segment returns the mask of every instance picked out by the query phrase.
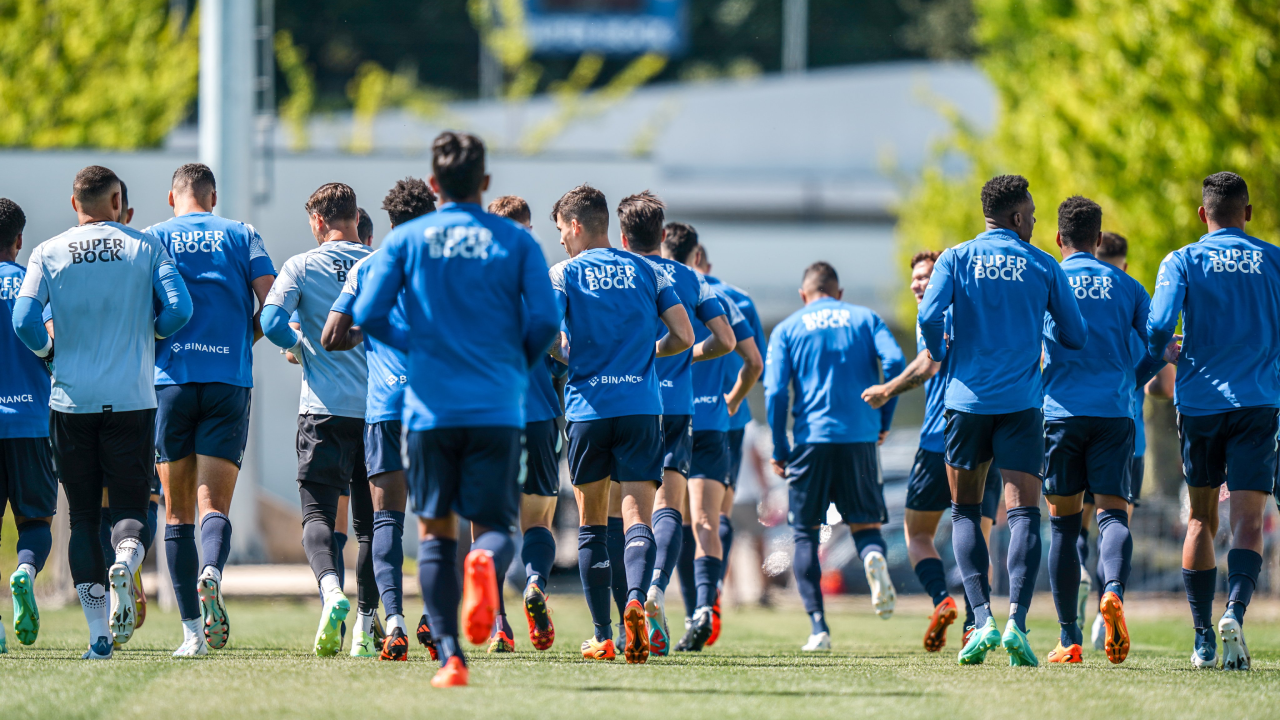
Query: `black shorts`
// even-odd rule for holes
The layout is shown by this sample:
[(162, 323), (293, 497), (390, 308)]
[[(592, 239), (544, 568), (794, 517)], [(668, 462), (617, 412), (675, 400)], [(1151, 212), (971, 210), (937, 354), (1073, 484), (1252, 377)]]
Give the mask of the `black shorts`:
[(1130, 495), (1130, 468), (1134, 450), (1135, 428), (1133, 420), (1127, 417), (1085, 417), (1081, 416), (1045, 420), (1045, 470), (1043, 487), (1045, 495), (1072, 496), (1086, 491), (1093, 495), (1110, 495), (1128, 499)]
[(1000, 469), (1027, 473), (1039, 477), (1043, 477), (1044, 441), (1043, 417), (1040, 408), (1031, 408), (1019, 412), (990, 415), (969, 413), (947, 409), (944, 414), (946, 421), (945, 439), (947, 464), (964, 470), (974, 470), (984, 462), (993, 461)]
[(401, 420), (387, 420), (376, 423), (366, 423), (364, 427), (364, 464), (369, 477), (391, 472), (404, 470), (401, 453), (402, 425)]
[(48, 438), (9, 438), (0, 440), (0, 516), (4, 516), (4, 499), (17, 517), (29, 518), (52, 517), (57, 511), (57, 480), (53, 469), (52, 450)]
[(330, 415), (299, 415), (296, 448), (298, 459), (298, 481), (315, 483), (338, 488), (344, 490), (349, 489), (351, 480), (357, 469), (364, 473), (364, 419)]
[[(905, 508), (925, 512), (939, 512), (951, 509), (952, 499), (946, 469), (945, 454), (918, 448), (908, 482)], [(1002, 476), (994, 463), (989, 468), (982, 501), (982, 516), (994, 520), (997, 512), (1003, 486)]]
[(188, 383), (179, 385), (156, 385), (157, 402), (155, 434), (156, 462), (165, 463), (182, 459), (194, 453), (228, 460), (240, 467), (248, 437), (251, 397), (251, 389), (222, 383)]
[(652, 415), (634, 415), (567, 423), (569, 467), (573, 485), (584, 485), (607, 478), (620, 482), (635, 482), (650, 481), (660, 484), (663, 476), (662, 465), (661, 416)]
[(74, 414), (51, 411), (50, 438), (57, 475), (65, 488), (72, 508), (88, 503), (101, 503), (102, 490), (107, 489), (112, 510), (133, 510), (145, 513), (150, 500), (152, 480), (155, 474), (155, 409), (133, 411)]
[(560, 453), (563, 445), (560, 431), (556, 419), (526, 423), (524, 432), (525, 472), (522, 486), (522, 494), (549, 497), (558, 496), (560, 483), (559, 476)]
[(409, 432), (407, 442), (409, 462), (407, 477), (411, 507), (416, 514), (427, 519), (447, 518), (453, 512), (472, 522), (494, 529), (510, 529), (516, 521), (519, 471), (522, 429), (513, 427), (459, 427)]
[(888, 517), (883, 495), (883, 487), (876, 442), (860, 443), (827, 443), (798, 445), (792, 451), (787, 464), (790, 508), (787, 521), (795, 528), (811, 528), (825, 523), (829, 505), (834, 502), (845, 523), (885, 523)]
[(731, 490), (735, 491), (743, 457), (743, 445), (745, 429), (729, 430), (727, 434), (728, 446), (728, 487)]
[(1190, 487), (1219, 487), (1225, 481), (1230, 491), (1251, 490), (1272, 493), (1275, 487), (1277, 466), (1277, 433), (1279, 409), (1265, 407), (1238, 409), (1216, 414), (1200, 416), (1178, 415), (1178, 426), (1185, 479)]
[(663, 469), (674, 470), (686, 478), (690, 477), (693, 448), (692, 415), (662, 415)]
[(727, 432), (719, 431), (694, 431), (691, 470), (689, 477), (710, 479), (728, 485), (729, 465), (729, 453)]

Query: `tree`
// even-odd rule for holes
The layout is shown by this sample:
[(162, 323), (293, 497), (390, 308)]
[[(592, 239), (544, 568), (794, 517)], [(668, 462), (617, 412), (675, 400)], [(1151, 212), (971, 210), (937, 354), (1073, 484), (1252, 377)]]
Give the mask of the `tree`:
[(186, 25), (183, 18), (169, 12), (169, 0), (0, 0), (0, 145), (35, 147), (88, 147), (128, 149), (156, 146), (185, 117), (198, 90), (198, 32), (194, 16)]

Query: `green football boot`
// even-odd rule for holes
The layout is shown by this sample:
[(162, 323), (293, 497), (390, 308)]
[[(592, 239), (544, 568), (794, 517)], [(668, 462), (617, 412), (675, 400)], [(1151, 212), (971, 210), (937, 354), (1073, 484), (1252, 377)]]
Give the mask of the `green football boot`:
[(36, 602), (34, 591), (34, 580), (25, 569), (18, 569), (10, 576), (10, 587), (13, 599), (14, 613), (13, 621), (15, 633), (20, 643), (24, 645), (31, 645), (35, 643), (39, 633), (40, 625), (40, 617)]
[(983, 663), (988, 652), (994, 649), (1000, 645), (1001, 639), (993, 618), (989, 617), (983, 625), (974, 629), (968, 641), (961, 650), (958, 657), (959, 664), (966, 665), (974, 665)]
[(325, 598), (319, 627), (315, 638), (314, 651), (318, 657), (330, 657), (336, 655), (339, 651), (342, 638), (340, 629), (350, 610), (350, 604), (347, 598), (341, 592), (332, 592)]
[(1011, 666), (1024, 666), (1035, 667), (1039, 665), (1038, 658), (1031, 648), (1025, 632), (1021, 631), (1014, 620), (1010, 619), (1006, 626), (1001, 643), (1008, 653)]

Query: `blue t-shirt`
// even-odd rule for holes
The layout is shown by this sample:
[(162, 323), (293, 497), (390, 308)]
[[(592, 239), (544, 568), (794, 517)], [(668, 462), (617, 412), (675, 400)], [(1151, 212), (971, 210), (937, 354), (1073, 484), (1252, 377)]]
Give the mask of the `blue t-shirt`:
[[(716, 317), (725, 316), (725, 310), (720, 300), (715, 296), (703, 275), (683, 264), (670, 259), (650, 255), (644, 257), (664, 272), (684, 307), (697, 334), (700, 329), (706, 336), (711, 334), (705, 327), (705, 323)], [(656, 368), (661, 388), (664, 415), (690, 415), (694, 413), (694, 394), (691, 368), (693, 352), (691, 348), (677, 355), (656, 359)], [(667, 332), (666, 326), (659, 323), (655, 340), (660, 340)]]
[[(731, 301), (735, 303), (751, 328), (756, 347), (763, 357), (767, 349), (766, 340), (761, 322), (756, 307), (746, 291), (707, 274), (706, 281), (715, 289), (722, 291)], [(731, 390), (743, 365), (743, 359), (736, 353), (731, 353), (720, 358), (725, 370), (726, 393)], [(730, 417), (730, 430), (739, 430), (746, 427), (752, 418), (749, 402), (743, 402), (740, 406), (738, 412)]]
[(1175, 403), (1180, 413), (1192, 416), (1214, 414), (1247, 407), (1280, 407), (1280, 248), (1247, 235), (1239, 228), (1226, 228), (1204, 235), (1199, 241), (1170, 253), (1161, 263), (1148, 324), (1148, 355), (1159, 356), (1171, 338), (1181, 315), (1184, 339), (1177, 365)]
[(171, 337), (155, 344), (155, 385), (168, 385), (192, 382), (217, 382), (243, 387), (252, 387), (253, 316), (255, 309), (255, 296), (250, 283), (259, 277), (276, 275), (276, 271), (259, 234), (252, 226), (205, 212), (183, 214), (150, 227), (143, 231), (158, 237), (171, 255), (190, 293), (193, 305), (193, 318)]
[[(939, 370), (934, 376), (925, 381), (924, 386), (926, 397), (925, 412), (920, 433), (919, 446), (925, 450), (937, 453), (945, 453), (945, 405), (944, 401), (947, 382), (947, 368), (950, 358), (944, 358), (939, 364)], [(919, 325), (916, 324), (916, 345), (917, 353), (923, 353), (927, 348)], [(946, 312), (945, 331), (949, 337), (951, 333), (950, 312)]]
[(0, 374), (0, 438), (39, 438), (48, 436), (51, 378), (43, 362), (18, 338), (12, 323), (13, 308), (19, 294), (25, 274), (24, 267), (12, 262), (0, 262), (0, 305), (4, 310), (3, 326), (0, 330), (0, 361), (5, 368)]
[[(365, 411), (365, 423), (372, 424), (392, 420), (401, 420), (403, 416), (404, 392), (408, 382), (406, 359), (404, 353), (365, 334), (363, 341), (368, 375)], [(370, 258), (376, 256), (379, 250), (358, 260), (347, 274), (343, 288), (331, 311), (353, 316), (353, 308), (370, 268)], [(390, 324), (403, 332), (407, 332), (402, 294), (389, 314)]]
[[(948, 372), (945, 404), (948, 409), (977, 414), (1005, 414), (1043, 406), (1040, 359), (1046, 309), (1055, 321), (1056, 338), (1065, 348), (1083, 349), (1087, 338), (1086, 327), (1063, 269), (1050, 255), (1021, 240), (1014, 232), (996, 228), (941, 253), (918, 311), (918, 322), (928, 348), (936, 361), (955, 355)], [(950, 307), (957, 340), (948, 348), (944, 342), (945, 314)]]
[(1141, 334), (1145, 346), (1146, 321), (1150, 308), (1150, 296), (1139, 283), (1120, 269), (1085, 252), (1075, 252), (1060, 262), (1078, 306), (1087, 324), (1087, 341), (1085, 350), (1070, 349), (1057, 342), (1054, 321), (1045, 315), (1043, 374), (1044, 392), (1043, 410), (1045, 418), (1088, 417), (1132, 417), (1133, 392), (1137, 384), (1135, 372), (1150, 378), (1156, 364), (1145, 360), (1145, 352), (1134, 353), (1133, 335)]
[(562, 377), (567, 368), (549, 356), (545, 356), (534, 362), (529, 371), (529, 385), (526, 397), (526, 424), (554, 419), (562, 416), (560, 397), (554, 386), (553, 377)]
[[(365, 333), (408, 353), (408, 387), (405, 399), (406, 421), (411, 432), (442, 427), (524, 427), (525, 401), (530, 366), (546, 352), (560, 322), (541, 247), (525, 227), (468, 203), (447, 203), (435, 211), (393, 228), (374, 259), (354, 308), (356, 321)], [(402, 292), (407, 332), (394, 327), (389, 317)]]
[[(691, 376), (694, 407), (692, 426), (693, 432), (706, 431), (726, 432), (731, 428), (725, 395), (726, 360), (731, 356), (737, 357), (736, 351), (721, 357), (693, 364)], [(736, 343), (752, 337), (752, 328), (734, 302), (720, 290), (713, 288), (714, 293), (728, 313), (728, 319), (734, 334)], [(694, 326), (695, 344), (711, 337), (710, 331), (700, 324)]]
[[(872, 310), (827, 297), (810, 303), (776, 326), (770, 338), (765, 371), (766, 406), (774, 442), (774, 459), (784, 463), (791, 452), (786, 430), (788, 405), (794, 418), (793, 433), (795, 444), (876, 442), (880, 432), (889, 428), (896, 405), (896, 397), (876, 411), (861, 398), (862, 391), (886, 378), (897, 376), (906, 367), (903, 353), (884, 322)], [(789, 391), (794, 384), (796, 398), (792, 404)]]
[(681, 301), (665, 272), (648, 258), (611, 247), (587, 250), (550, 268), (551, 281), (564, 314), (564, 329), (571, 341), (565, 392), (565, 418), (574, 422), (634, 415), (663, 415), (663, 404), (655, 365), (656, 345), (662, 314)]

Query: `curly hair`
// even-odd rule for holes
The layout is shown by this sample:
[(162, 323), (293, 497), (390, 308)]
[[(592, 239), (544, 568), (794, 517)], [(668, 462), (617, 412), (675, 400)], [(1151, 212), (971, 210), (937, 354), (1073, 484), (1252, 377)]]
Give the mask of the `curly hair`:
[(434, 211), (436, 207), (436, 197), (425, 181), (410, 176), (396, 182), (383, 200), (382, 209), (387, 212), (392, 226), (396, 226), (420, 216)]
[(996, 218), (1005, 214), (1026, 200), (1028, 192), (1029, 183), (1025, 177), (1018, 175), (1001, 175), (993, 178), (984, 185), (981, 192), (981, 199), (984, 215), (988, 218)]

